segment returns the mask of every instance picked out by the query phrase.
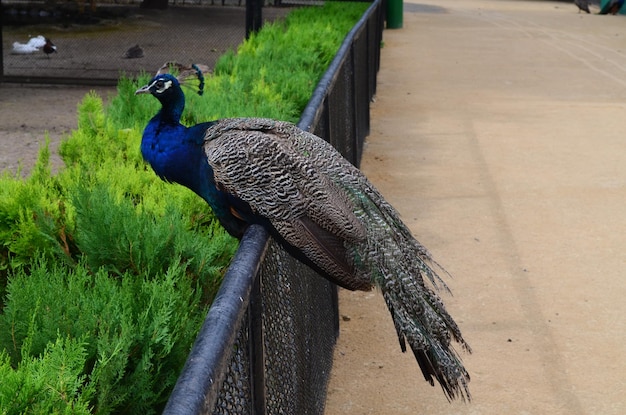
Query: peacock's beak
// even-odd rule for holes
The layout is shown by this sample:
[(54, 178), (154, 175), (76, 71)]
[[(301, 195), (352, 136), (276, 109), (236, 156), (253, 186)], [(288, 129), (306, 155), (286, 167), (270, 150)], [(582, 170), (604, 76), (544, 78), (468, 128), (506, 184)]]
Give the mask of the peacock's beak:
[(142, 87), (137, 90), (136, 89), (135, 95), (142, 94), (146, 94), (150, 93), (150, 84), (149, 84)]

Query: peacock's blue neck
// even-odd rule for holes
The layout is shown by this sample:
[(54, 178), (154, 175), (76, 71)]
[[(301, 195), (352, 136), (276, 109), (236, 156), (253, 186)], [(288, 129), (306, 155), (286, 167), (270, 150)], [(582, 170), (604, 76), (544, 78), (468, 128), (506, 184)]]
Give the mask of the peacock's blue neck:
[(144, 131), (141, 146), (141, 153), (144, 158), (151, 166), (157, 175), (166, 181), (178, 183), (192, 190), (210, 204), (216, 216), (231, 235), (241, 237), (245, 228), (245, 223), (233, 216), (230, 210), (230, 201), (227, 195), (218, 189), (215, 185), (213, 171), (206, 159), (203, 149), (204, 135), (211, 122), (187, 127), (179, 123), (180, 117), (174, 110), (168, 108), (164, 105), (161, 111), (151, 119)]
[(198, 168), (204, 160), (201, 144), (203, 140), (201, 133), (195, 129), (190, 129), (179, 123), (185, 104), (183, 92), (178, 88), (173, 94), (161, 100), (162, 108), (149, 122), (144, 131), (141, 144), (141, 153), (144, 158), (161, 178), (167, 181), (181, 184), (198, 192)]
[(188, 128), (178, 123), (172, 123), (160, 113), (150, 121), (144, 131), (141, 146), (141, 152), (143, 157), (152, 167), (157, 175), (166, 181), (179, 183), (196, 191), (195, 184), (197, 172), (197, 168), (203, 161), (201, 146), (195, 140), (191, 140), (188, 133)]
[(185, 96), (180, 88), (172, 89), (172, 94), (163, 99), (160, 99), (162, 107), (161, 109), (153, 119), (159, 118), (160, 122), (169, 125), (180, 125), (180, 120), (185, 107)]

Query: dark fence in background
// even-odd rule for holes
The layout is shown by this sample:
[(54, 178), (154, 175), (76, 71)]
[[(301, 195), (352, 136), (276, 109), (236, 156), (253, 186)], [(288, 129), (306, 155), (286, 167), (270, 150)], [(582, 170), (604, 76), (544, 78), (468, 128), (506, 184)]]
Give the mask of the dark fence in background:
[[(337, 290), (335, 285), (327, 281), (291, 257), (273, 241), (261, 227), (251, 226), (245, 234), (175, 387), (164, 412), (169, 415), (208, 414), (320, 414), (324, 411), (327, 384), (332, 364), (333, 350), (338, 332)], [(319, 84), (299, 123), (299, 127), (312, 131), (333, 143), (349, 160), (358, 165), (364, 139), (369, 129), (369, 103), (375, 91), (383, 24), (382, 0), (376, 0), (347, 37), (327, 72)]]
[[(263, 22), (276, 20), (288, 13), (289, 7), (278, 7), (269, 2), (260, 11), (264, 0), (181, 0), (165, 1), (165, 9), (142, 8), (139, 0), (100, 0), (93, 2), (86, 0), (58, 1), (26, 0), (2, 0), (0, 7), (0, 79), (5, 82), (27, 82), (104, 85), (115, 85), (121, 74), (135, 76), (141, 72), (153, 73), (167, 61), (203, 63), (212, 68), (220, 56), (239, 45), (251, 29), (258, 29)], [(30, 39), (39, 36), (49, 37), (57, 48), (57, 52), (47, 55), (40, 49), (30, 53), (19, 53), (29, 49), (15, 44), (27, 45)], [(290, 5), (287, 1), (281, 5)]]

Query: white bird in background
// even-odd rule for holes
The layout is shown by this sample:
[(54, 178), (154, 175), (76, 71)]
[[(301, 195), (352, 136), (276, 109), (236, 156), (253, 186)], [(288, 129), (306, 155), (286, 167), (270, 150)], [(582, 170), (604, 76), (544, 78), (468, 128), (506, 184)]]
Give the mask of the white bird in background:
[(39, 36), (28, 39), (30, 40), (26, 43), (15, 42), (13, 43), (12, 54), (30, 54), (36, 52), (46, 44), (46, 38), (40, 34)]

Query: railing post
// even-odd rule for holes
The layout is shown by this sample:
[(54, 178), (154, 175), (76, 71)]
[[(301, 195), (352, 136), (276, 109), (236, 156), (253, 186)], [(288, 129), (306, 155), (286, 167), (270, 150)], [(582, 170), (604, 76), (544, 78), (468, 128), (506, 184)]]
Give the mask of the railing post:
[(4, 70), (3, 53), (4, 55), (3, 48), (3, 38), (2, 34), (3, 32), (3, 28), (4, 12), (2, 3), (0, 1), (0, 82), (2, 82), (4, 77)]
[(253, 284), (248, 312), (249, 316), (249, 334), (250, 372), (250, 385), (252, 397), (252, 415), (265, 415), (267, 406), (266, 399), (265, 372), (265, 352), (263, 322), (263, 309), (262, 274), (258, 274)]
[(247, 40), (251, 34), (259, 30), (262, 26), (262, 12), (263, 0), (246, 0), (246, 34), (245, 36)]

